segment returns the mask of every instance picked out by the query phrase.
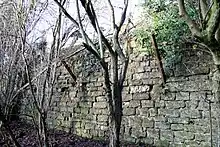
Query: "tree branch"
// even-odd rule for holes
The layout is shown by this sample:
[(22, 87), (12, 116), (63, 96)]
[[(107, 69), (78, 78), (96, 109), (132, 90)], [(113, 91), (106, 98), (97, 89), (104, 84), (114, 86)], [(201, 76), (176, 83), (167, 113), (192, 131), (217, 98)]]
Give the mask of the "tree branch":
[(212, 12), (208, 22), (207, 30), (208, 36), (208, 41), (210, 41), (214, 39), (215, 39), (216, 32), (217, 32), (219, 27), (220, 21), (220, 1), (214, 1), (214, 6), (212, 8)]
[(201, 12), (200, 12), (202, 16), (202, 20), (204, 20), (207, 12), (208, 10), (208, 9), (207, 5), (206, 0), (199, 0), (199, 4)]
[[(95, 20), (97, 17), (93, 7), (93, 4), (90, 2), (85, 1), (87, 0), (80, 0), (82, 5), (84, 8), (90, 20), (93, 27), (97, 33), (98, 33), (98, 32)], [(101, 37), (104, 44), (110, 53), (110, 54), (114, 55), (115, 54), (113, 50), (112, 49), (111, 45), (104, 35), (103, 36), (103, 32), (100, 30)]]
[(193, 36), (195, 36), (201, 38), (202, 34), (201, 36), (201, 32), (197, 24), (191, 19), (186, 11), (185, 6), (184, 0), (178, 0), (179, 12), (180, 16), (183, 17), (190, 29)]
[(119, 37), (119, 33), (121, 29), (121, 28), (125, 21), (126, 15), (128, 4), (128, 0), (124, 0), (124, 6), (125, 4), (123, 11), (121, 15), (121, 17), (120, 21), (118, 25), (114, 24), (113, 23), (114, 27), (113, 40), (114, 47), (113, 47), (114, 49), (118, 54), (120, 58), (124, 61), (126, 60), (125, 54), (123, 53), (123, 49), (121, 47), (119, 42), (119, 38), (117, 37)]
[(220, 45), (220, 23), (218, 27), (218, 28), (215, 34), (215, 38), (219, 43)]
[(79, 25), (75, 19), (70, 15), (62, 5), (61, 3), (56, 0), (54, 0), (55, 2), (59, 7), (67, 18), (69, 18), (78, 28), (79, 26)]
[(113, 31), (116, 23), (115, 22), (115, 15), (113, 6), (111, 2), (111, 0), (108, 0), (108, 5), (111, 12), (112, 22), (112, 29)]

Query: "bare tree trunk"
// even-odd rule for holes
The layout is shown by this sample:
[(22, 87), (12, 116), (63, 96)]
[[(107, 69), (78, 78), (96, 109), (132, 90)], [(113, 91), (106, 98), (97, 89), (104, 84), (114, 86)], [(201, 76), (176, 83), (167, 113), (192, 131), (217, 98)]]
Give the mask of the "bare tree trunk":
[(42, 113), (43, 114), (39, 114), (38, 120), (39, 118), (38, 123), (39, 121), (39, 125), (38, 129), (39, 127), (40, 142), (42, 147), (49, 147), (49, 142), (47, 128), (46, 116), (44, 112), (44, 114)]
[[(118, 106), (116, 107), (114, 111), (112, 115), (111, 113), (110, 123), (111, 121), (110, 128), (110, 140), (109, 147), (119, 147), (120, 145), (120, 131), (121, 127), (122, 113), (122, 109)], [(121, 99), (118, 97), (114, 97), (114, 99)]]
[(112, 78), (113, 82), (112, 87), (112, 95), (113, 105), (113, 109), (111, 113), (110, 122), (110, 141), (109, 146), (112, 147), (119, 147), (120, 145), (120, 132), (122, 116), (122, 97), (121, 95), (122, 91), (121, 91), (118, 73), (118, 58), (117, 54), (113, 56), (112, 57)]

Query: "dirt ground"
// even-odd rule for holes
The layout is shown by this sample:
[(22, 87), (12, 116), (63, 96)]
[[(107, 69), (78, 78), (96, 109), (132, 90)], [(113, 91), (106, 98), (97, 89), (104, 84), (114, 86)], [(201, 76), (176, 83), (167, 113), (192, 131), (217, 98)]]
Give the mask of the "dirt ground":
[[(91, 139), (79, 137), (75, 135), (67, 133), (63, 131), (56, 131), (50, 130), (49, 132), (50, 146), (53, 147), (108, 147), (108, 141), (93, 140)], [(12, 130), (16, 137), (16, 138), (21, 145), (23, 147), (39, 147), (39, 142), (38, 140), (36, 128), (34, 128), (34, 126), (26, 124), (22, 122), (15, 121), (10, 124)], [(7, 147), (12, 146), (6, 132), (2, 129), (1, 128), (0, 135), (0, 147)], [(147, 147), (146, 145), (136, 144), (124, 144), (121, 146), (126, 147)]]

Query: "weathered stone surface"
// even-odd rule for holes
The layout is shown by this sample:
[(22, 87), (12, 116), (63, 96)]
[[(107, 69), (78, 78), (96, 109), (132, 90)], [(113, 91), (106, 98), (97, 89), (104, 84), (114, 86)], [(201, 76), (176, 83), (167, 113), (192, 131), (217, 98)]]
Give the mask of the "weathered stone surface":
[(160, 139), (162, 140), (173, 141), (174, 134), (173, 131), (167, 130), (161, 130), (160, 133)]
[(108, 117), (110, 116), (106, 115), (98, 115), (97, 117), (97, 121), (106, 122), (108, 121)]
[(153, 117), (157, 116), (158, 112), (156, 108), (150, 108), (148, 109), (149, 115), (149, 117)]
[(139, 127), (132, 127), (131, 130), (131, 136), (135, 138), (144, 137), (146, 137), (146, 132), (144, 131)]
[(143, 85), (141, 86), (131, 86), (130, 89), (130, 93), (142, 93), (150, 91), (149, 90), (149, 86), (147, 85)]
[(96, 114), (94, 115), (99, 114), (108, 115), (109, 113), (108, 109), (101, 109), (93, 108), (89, 110), (91, 111), (89, 112), (92, 114)]
[(164, 115), (168, 117), (179, 117), (180, 115), (180, 113), (178, 109), (158, 109), (158, 114), (160, 115)]
[(150, 100), (141, 100), (141, 104), (142, 108), (153, 108), (154, 106), (154, 101)]
[(210, 131), (210, 125), (205, 124), (207, 125), (204, 126), (202, 126), (195, 124), (185, 124), (184, 126), (184, 130), (188, 132), (198, 133), (201, 134), (199, 133), (203, 134), (211, 132)]
[(155, 107), (158, 108), (164, 108), (165, 106), (165, 101), (163, 100), (158, 101), (160, 100), (156, 100), (155, 103)]
[(189, 94), (189, 92), (179, 92), (177, 93), (176, 94), (176, 100), (189, 100), (190, 99)]
[(142, 124), (142, 117), (136, 116), (131, 116), (129, 117), (128, 118), (129, 126), (141, 126)]
[(186, 107), (185, 106), (185, 105), (184, 101), (165, 101), (166, 108), (171, 109), (178, 109)]
[(190, 92), (190, 100), (202, 100), (206, 99), (206, 93), (204, 92)]
[(195, 135), (194, 134), (190, 132), (180, 131), (175, 131), (174, 134), (174, 140), (178, 142), (184, 142), (186, 140), (190, 140), (194, 139)]
[(149, 94), (150, 93), (136, 93), (132, 94), (132, 99), (137, 100), (145, 100), (150, 99)]
[(191, 109), (192, 110), (187, 109), (183, 109), (182, 111), (181, 109), (181, 117), (186, 118), (196, 118), (194, 119), (199, 118), (203, 117), (202, 116), (202, 114), (198, 111), (200, 110), (194, 109), (195, 110)]
[(135, 108), (123, 108), (123, 115), (128, 116), (135, 115), (135, 111), (136, 113)]
[(184, 82), (168, 83), (166, 84), (168, 89), (173, 92), (184, 91), (192, 92), (195, 91), (206, 91), (211, 90), (211, 86), (209, 81), (184, 81)]
[(140, 101), (136, 100), (131, 100), (128, 105), (128, 107), (135, 108), (135, 107), (139, 107), (140, 105)]
[(151, 128), (147, 129), (147, 137), (151, 137), (155, 139), (158, 139), (159, 137), (159, 130), (157, 129), (149, 129)]
[(166, 93), (166, 94), (161, 96), (161, 99), (164, 100), (175, 100), (175, 95), (176, 97), (175, 93)]
[[(123, 112), (121, 134), (122, 141), (130, 141), (138, 143), (140, 142), (145, 143), (164, 146), (179, 147), (187, 146), (194, 147), (210, 145), (210, 121), (209, 106), (206, 100), (211, 100), (212, 116), (213, 138), (214, 143), (216, 143), (217, 129), (217, 122), (218, 110), (212, 89), (212, 73), (208, 76), (207, 71), (212, 71), (210, 64), (203, 61), (206, 57), (200, 56), (203, 58), (194, 57), (195, 53), (192, 55), (193, 50), (184, 55), (180, 62), (181, 66), (175, 65), (172, 68), (168, 78), (165, 85), (162, 85), (161, 75), (156, 62), (157, 61), (146, 55), (132, 54), (129, 63), (127, 75), (124, 84), (122, 95)], [(86, 137), (98, 138), (103, 137), (108, 137), (109, 131), (109, 118), (110, 114), (109, 109), (108, 99), (106, 95), (103, 73), (99, 64), (95, 64), (98, 61), (90, 60), (86, 61), (86, 65), (81, 64), (81, 59), (87, 60), (84, 55), (79, 58), (73, 58), (74, 71), (77, 76), (77, 84), (73, 87), (70, 82), (71, 77), (62, 66), (58, 68), (61, 73), (58, 76), (58, 86), (55, 92), (53, 104), (48, 114), (48, 121), (49, 126), (68, 131), (69, 128), (72, 127), (71, 132)], [(27, 112), (32, 112), (31, 108), (28, 108)], [(179, 77), (174, 77), (174, 73)], [(63, 88), (68, 88), (62, 92)], [(26, 105), (31, 102), (25, 102)], [(182, 66), (184, 63), (187, 67)], [(110, 62), (110, 59), (105, 60)], [(200, 71), (199, 67), (203, 68)], [(85, 65), (87, 69), (84, 69)]]
[(168, 118), (168, 122), (172, 124), (188, 124), (189, 122), (189, 118)]
[(195, 136), (195, 140), (198, 141), (202, 142), (203, 141), (209, 142), (210, 140), (210, 133), (205, 134), (203, 133), (196, 133)]
[(79, 107), (83, 107), (92, 108), (92, 102), (79, 102)]
[(123, 101), (128, 101), (132, 100), (132, 95), (127, 93), (123, 93), (122, 96)]
[(94, 108), (107, 108), (108, 105), (107, 102), (94, 102), (93, 105)]
[(136, 108), (136, 114), (138, 115), (145, 116), (149, 116), (149, 111), (148, 110), (150, 109), (146, 108)]
[(161, 129), (166, 130), (170, 129), (170, 123), (162, 121), (158, 121), (156, 122), (155, 123), (155, 128), (157, 129)]
[(184, 130), (184, 125), (182, 124), (171, 124), (171, 130), (176, 131), (180, 131)]
[(147, 118), (143, 118), (142, 126), (148, 128), (153, 128), (154, 126), (154, 120), (152, 119)]
[(199, 105), (199, 100), (193, 100), (185, 102), (186, 106), (186, 108), (191, 109), (197, 109)]

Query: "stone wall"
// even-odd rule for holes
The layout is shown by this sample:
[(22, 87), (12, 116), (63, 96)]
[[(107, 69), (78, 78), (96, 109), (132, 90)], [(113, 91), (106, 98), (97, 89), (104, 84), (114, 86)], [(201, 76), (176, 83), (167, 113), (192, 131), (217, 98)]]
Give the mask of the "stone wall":
[[(132, 54), (129, 65), (128, 72), (123, 93), (123, 116), (121, 133), (121, 137), (124, 141), (139, 142), (158, 145), (168, 146), (169, 143), (172, 146), (210, 146), (211, 138), (211, 131), (213, 141), (216, 145), (216, 127), (216, 106), (212, 91), (212, 73), (213, 69), (211, 59), (211, 57), (203, 52), (185, 51), (182, 55), (181, 62), (167, 70), (167, 83), (162, 87), (161, 75), (158, 71), (158, 66), (155, 59), (145, 54)], [(105, 91), (103, 87), (104, 80), (101, 69), (97, 62), (85, 52), (72, 60), (73, 68), (78, 78), (75, 87), (71, 83), (71, 79), (67, 71), (60, 67), (58, 80), (59, 84), (54, 102), (49, 114), (48, 122), (51, 127), (64, 130), (84, 137), (95, 138), (108, 138), (108, 121), (109, 117), (108, 102), (105, 96)], [(212, 130), (211, 128), (210, 121), (212, 125)]]

